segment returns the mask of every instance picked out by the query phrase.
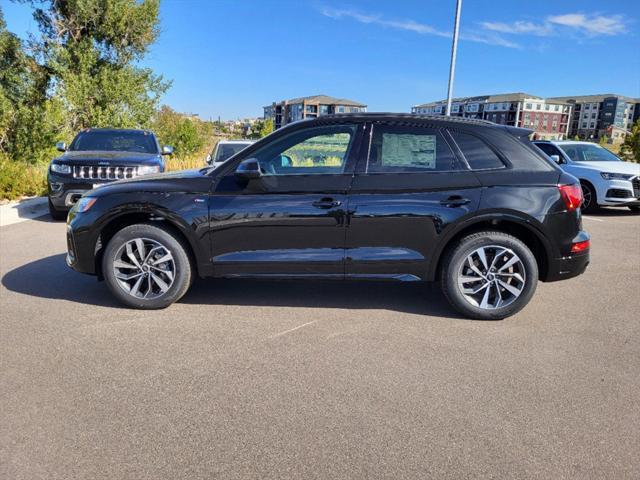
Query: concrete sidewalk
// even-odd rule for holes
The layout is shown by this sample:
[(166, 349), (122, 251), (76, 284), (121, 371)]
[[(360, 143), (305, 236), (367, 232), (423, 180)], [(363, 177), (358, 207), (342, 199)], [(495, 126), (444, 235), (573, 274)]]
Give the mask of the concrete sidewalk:
[(9, 202), (8, 204), (0, 205), (0, 227), (5, 226), (40, 217), (49, 214), (48, 210), (47, 197), (32, 197), (21, 200)]

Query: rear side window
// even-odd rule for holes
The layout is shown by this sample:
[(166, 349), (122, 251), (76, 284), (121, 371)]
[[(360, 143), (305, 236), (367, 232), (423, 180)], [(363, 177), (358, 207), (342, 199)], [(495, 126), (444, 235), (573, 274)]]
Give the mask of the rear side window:
[(390, 126), (376, 126), (373, 133), (367, 171), (369, 173), (396, 173), (423, 172), (421, 173), (461, 170), (455, 156), (439, 131), (431, 128)]
[(472, 170), (492, 169), (503, 168), (505, 165), (491, 148), (479, 138), (473, 135), (459, 132), (451, 131), (451, 134), (470, 166)]

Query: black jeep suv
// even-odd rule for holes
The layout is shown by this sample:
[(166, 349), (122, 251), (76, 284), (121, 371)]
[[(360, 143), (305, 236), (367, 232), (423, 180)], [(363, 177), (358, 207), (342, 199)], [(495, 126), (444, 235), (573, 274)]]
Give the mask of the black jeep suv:
[(534, 294), (538, 280), (553, 281), (581, 275), (589, 261), (589, 237), (581, 226), (581, 187), (575, 178), (563, 172), (527, 139), (531, 131), (482, 121), (396, 114), (331, 115), (290, 124), (238, 153), (220, 167), (123, 180), (85, 194), (68, 216), (68, 263), (74, 270), (103, 277), (114, 296), (129, 306), (149, 309), (166, 307), (183, 296), (196, 276), (298, 279), (364, 279), (408, 281), (441, 281), (443, 292), (456, 309), (472, 318), (493, 319), (508, 317), (523, 308)]
[(161, 155), (170, 155), (172, 151), (171, 147), (166, 146), (161, 150), (153, 132), (142, 130), (105, 129), (85, 129), (78, 134), (68, 148), (61, 141), (57, 145), (57, 149), (65, 153), (51, 162), (48, 173), (49, 210), (52, 217), (58, 220), (65, 219), (71, 206), (88, 190), (119, 179), (130, 179), (144, 174), (163, 172), (165, 165)]

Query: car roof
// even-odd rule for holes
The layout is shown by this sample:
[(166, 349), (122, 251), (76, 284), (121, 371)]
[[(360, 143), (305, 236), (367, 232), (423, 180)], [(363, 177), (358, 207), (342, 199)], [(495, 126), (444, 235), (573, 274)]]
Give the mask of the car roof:
[(534, 143), (548, 143), (552, 144), (563, 145), (580, 144), (599, 145), (593, 142), (584, 141), (568, 140), (535, 140)]
[(79, 133), (92, 132), (101, 132), (124, 133), (134, 133), (153, 134), (153, 132), (149, 130), (141, 129), (135, 129), (113, 128), (87, 128), (80, 131)]
[(250, 144), (255, 143), (255, 140), (221, 140), (217, 143), (220, 144)]
[(316, 118), (308, 118), (294, 123), (324, 123), (328, 122), (353, 121), (361, 122), (372, 121), (396, 121), (423, 120), (440, 123), (478, 125), (502, 127), (503, 125), (496, 124), (487, 120), (476, 119), (461, 117), (455, 117), (439, 115), (418, 114), (408, 113), (374, 112), (368, 112), (364, 113), (347, 113), (323, 115)]

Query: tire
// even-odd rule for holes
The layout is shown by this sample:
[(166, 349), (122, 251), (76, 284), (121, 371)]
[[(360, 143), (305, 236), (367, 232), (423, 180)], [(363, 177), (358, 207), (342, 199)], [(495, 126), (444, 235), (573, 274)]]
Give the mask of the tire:
[(60, 210), (56, 209), (52, 203), (50, 198), (48, 198), (48, 206), (50, 215), (52, 219), (57, 221), (66, 220), (68, 212), (67, 210)]
[[(483, 231), (465, 236), (446, 253), (441, 272), (441, 286), (445, 296), (454, 309), (469, 318), (487, 320), (496, 320), (505, 318), (515, 314), (527, 305), (536, 290), (538, 278), (538, 267), (535, 257), (527, 246), (514, 236), (498, 231)], [(484, 253), (486, 268), (482, 261), (480, 250)], [(475, 272), (471, 267), (468, 258), (474, 264)], [(495, 272), (491, 271), (495, 260)], [(470, 293), (477, 289), (477, 294)], [(514, 258), (518, 260), (512, 264)]]
[(598, 210), (597, 197), (595, 189), (587, 182), (581, 182), (581, 185), (583, 193), (583, 202), (581, 206), (581, 210), (585, 213), (593, 213)]
[(115, 234), (106, 247), (102, 261), (102, 270), (105, 281), (112, 294), (121, 302), (130, 307), (141, 309), (159, 309), (167, 307), (181, 298), (187, 291), (192, 283), (194, 270), (185, 243), (172, 232), (159, 226), (144, 224), (136, 224), (126, 227)]
[(640, 213), (640, 206), (628, 206), (628, 207), (632, 212), (636, 213)]

